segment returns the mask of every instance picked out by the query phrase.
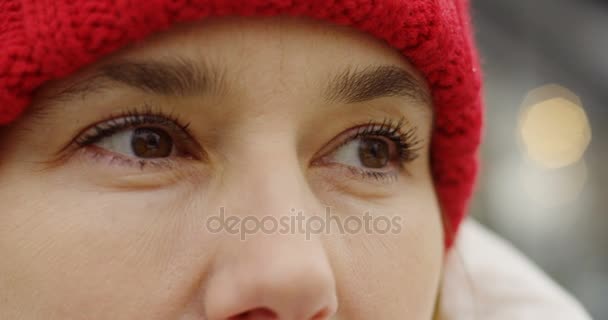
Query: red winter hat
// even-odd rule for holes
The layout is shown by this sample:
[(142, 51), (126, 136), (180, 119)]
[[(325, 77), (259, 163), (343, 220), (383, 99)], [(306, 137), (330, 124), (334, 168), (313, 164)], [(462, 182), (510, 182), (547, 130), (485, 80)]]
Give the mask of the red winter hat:
[(305, 16), (351, 26), (385, 41), (401, 53), (423, 74), (431, 90), (434, 107), (434, 127), (431, 150), (433, 179), (444, 217), (446, 246), (450, 247), (460, 223), (465, 215), (467, 203), (471, 195), (477, 171), (477, 151), (480, 141), (482, 118), (482, 105), (480, 93), (481, 78), (476, 50), (473, 43), (467, 0), (1, 0), (0, 8), (0, 125), (9, 123), (18, 117), (30, 102), (34, 91), (47, 81), (63, 77), (111, 52), (179, 22), (203, 19), (210, 16), (263, 16), (278, 15)]

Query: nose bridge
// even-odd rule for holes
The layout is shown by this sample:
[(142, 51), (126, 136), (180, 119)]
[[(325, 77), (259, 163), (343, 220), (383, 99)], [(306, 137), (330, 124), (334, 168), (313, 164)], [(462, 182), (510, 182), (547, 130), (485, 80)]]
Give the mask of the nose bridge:
[(216, 191), (224, 207), (233, 214), (241, 215), (266, 216), (282, 216), (292, 214), (296, 211), (314, 210), (317, 205), (313, 194), (308, 186), (303, 168), (296, 152), (296, 147), (287, 136), (263, 141), (259, 143), (253, 138), (240, 144), (239, 150), (234, 152), (234, 157), (228, 161), (221, 178), (220, 187)]

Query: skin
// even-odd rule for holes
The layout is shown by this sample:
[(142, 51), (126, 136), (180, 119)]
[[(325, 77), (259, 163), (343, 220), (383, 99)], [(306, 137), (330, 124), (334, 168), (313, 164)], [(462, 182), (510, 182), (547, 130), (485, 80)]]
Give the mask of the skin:
[[(349, 28), (293, 18), (242, 19), (222, 18), (178, 27), (146, 39), (41, 89), (27, 113), (15, 123), (0, 129), (0, 257), (0, 319), (305, 319), (433, 319), (442, 269), (444, 248), (441, 216), (433, 186), (429, 164), (429, 147), (432, 125), (432, 108), (424, 81), (400, 54), (375, 38)], [(113, 147), (121, 140), (115, 135), (95, 144), (81, 147), (72, 142), (93, 126), (134, 109), (168, 114), (187, 123), (193, 143), (186, 144), (189, 152), (173, 151), (165, 164), (146, 163)], [(324, 216), (328, 205), (336, 219), (361, 219), (364, 213), (400, 219), (400, 232), (316, 232), (255, 232), (245, 236), (210, 231), (207, 222), (223, 208), (227, 217), (294, 217), (300, 211), (305, 218)], [(394, 162), (379, 170), (393, 174), (391, 179), (380, 180), (353, 173), (352, 167), (368, 170), (339, 144), (361, 127), (389, 119), (393, 124), (404, 118), (403, 131), (414, 130), (416, 158), (400, 166)], [(157, 92), (91, 76), (106, 66), (122, 61), (174, 61), (178, 58), (198, 69), (213, 69), (223, 83), (209, 90), (191, 88), (190, 92)], [(360, 70), (376, 66), (393, 66), (409, 72), (418, 86), (420, 97), (380, 96), (362, 102), (327, 101), (324, 92), (327, 82), (348, 67)], [(395, 151), (391, 140), (380, 137), (383, 142)], [(348, 149), (359, 145), (362, 140), (351, 140)], [(128, 138), (134, 131), (130, 128), (120, 131)]]

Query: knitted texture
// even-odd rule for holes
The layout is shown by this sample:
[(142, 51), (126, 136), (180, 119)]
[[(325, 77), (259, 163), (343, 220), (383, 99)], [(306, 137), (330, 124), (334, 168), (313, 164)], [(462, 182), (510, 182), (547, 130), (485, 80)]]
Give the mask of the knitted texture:
[(67, 76), (76, 70), (132, 42), (169, 27), (174, 23), (203, 19), (210, 16), (270, 16), (277, 15), (304, 16), (350, 26), (381, 39), (400, 52), (422, 73), (431, 89), (434, 107), (434, 125), (431, 149), (431, 167), (436, 190), (444, 217), (446, 246), (450, 247), (460, 223), (464, 217), (477, 172), (477, 151), (480, 141), (482, 118), (482, 103), (480, 94), (481, 78), (476, 51), (474, 47), (468, 11), (468, 0), (0, 0), (0, 125), (9, 123), (17, 118), (29, 104), (35, 90), (47, 81)]

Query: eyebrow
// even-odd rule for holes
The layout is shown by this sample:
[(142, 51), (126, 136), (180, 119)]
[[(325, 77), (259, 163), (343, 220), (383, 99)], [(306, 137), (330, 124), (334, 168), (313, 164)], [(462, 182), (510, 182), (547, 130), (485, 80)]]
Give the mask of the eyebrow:
[(150, 93), (179, 96), (196, 95), (207, 93), (211, 91), (218, 92), (223, 84), (222, 76), (217, 70), (205, 65), (196, 65), (191, 61), (184, 59), (175, 59), (167, 62), (153, 61), (136, 62), (132, 61), (123, 61), (107, 65), (100, 69), (101, 76), (110, 80), (128, 85)]
[[(103, 65), (91, 75), (80, 81), (76, 81), (51, 98), (56, 99), (68, 98), (78, 94), (84, 95), (99, 90), (107, 89), (107, 82), (114, 83), (120, 83), (149, 93), (170, 96), (186, 96), (219, 93), (226, 88), (224, 73), (206, 64), (195, 63), (189, 60), (172, 58), (166, 61), (136, 61), (124, 60)], [(384, 97), (404, 97), (420, 103), (429, 103), (431, 98), (420, 82), (409, 72), (399, 67), (390, 65), (380, 65), (358, 69), (350, 66), (330, 77), (322, 93), (325, 100), (331, 103), (358, 103)]]
[(355, 103), (367, 101), (383, 97), (405, 97), (421, 103), (429, 103), (431, 99), (427, 92), (416, 78), (409, 72), (401, 68), (394, 66), (378, 66), (374, 67), (369, 67), (359, 70), (349, 67), (331, 79), (324, 93), (327, 100), (332, 102)]
[(158, 61), (154, 60), (146, 61), (121, 60), (100, 66), (89, 74), (80, 76), (68, 81), (55, 92), (44, 96), (51, 104), (65, 102), (79, 97), (84, 98), (89, 94), (110, 89), (118, 83), (152, 94), (179, 96), (200, 95), (211, 93), (218, 93), (224, 89), (223, 73), (204, 64), (195, 65), (192, 61), (186, 59), (172, 58), (166, 61)]

